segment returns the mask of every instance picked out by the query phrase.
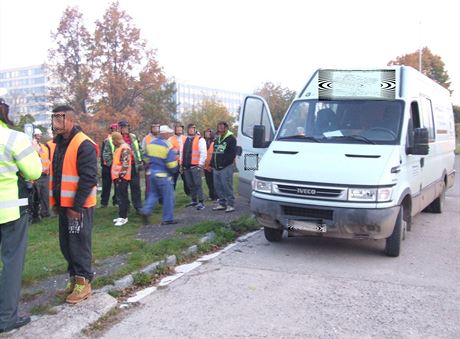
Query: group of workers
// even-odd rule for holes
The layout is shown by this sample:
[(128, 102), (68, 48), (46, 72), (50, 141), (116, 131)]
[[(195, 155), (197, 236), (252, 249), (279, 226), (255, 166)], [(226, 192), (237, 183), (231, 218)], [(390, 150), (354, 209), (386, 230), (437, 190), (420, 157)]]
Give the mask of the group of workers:
[[(119, 206), (118, 218), (113, 219), (114, 226), (124, 226), (128, 221), (127, 215), (130, 203), (127, 195), (130, 187), (132, 203), (138, 214), (143, 217), (144, 223), (148, 224), (150, 215), (159, 201), (163, 206), (162, 224), (176, 224), (173, 214), (175, 203), (175, 188), (180, 175), (183, 182), (184, 192), (191, 200), (186, 206), (202, 210), (206, 207), (201, 178), (205, 176), (210, 200), (217, 202), (214, 211), (234, 212), (233, 177), (233, 165), (236, 154), (236, 140), (225, 121), (217, 123), (216, 137), (211, 129), (207, 129), (202, 137), (194, 124), (187, 125), (187, 134), (184, 136), (184, 126), (176, 124), (173, 131), (168, 125), (153, 123), (149, 132), (140, 142), (136, 135), (130, 132), (128, 122), (124, 120), (109, 126), (110, 133), (101, 146), (102, 182), (101, 207), (107, 207), (113, 182), (115, 187), (112, 203)], [(140, 173), (145, 169), (145, 204), (141, 204)]]
[[(209, 198), (217, 203), (211, 210), (234, 212), (233, 177), (236, 140), (225, 121), (217, 123), (216, 138), (212, 130), (206, 129), (204, 139), (193, 124), (187, 125), (187, 135), (183, 135), (184, 127), (177, 123), (172, 130), (168, 125), (152, 124), (150, 132), (140, 143), (135, 134), (130, 132), (128, 122), (124, 120), (110, 126), (110, 134), (104, 141), (101, 148), (78, 127), (75, 111), (68, 105), (59, 106), (52, 110), (51, 121), (54, 138), (45, 144), (41, 143), (41, 130), (35, 129), (32, 143), (26, 134), (10, 129), (13, 125), (8, 104), (0, 98), (0, 239), (2, 267), (0, 279), (0, 333), (8, 332), (30, 323), (30, 317), (18, 315), (22, 274), (27, 244), (27, 231), (29, 223), (50, 215), (50, 209), (58, 217), (60, 249), (67, 263), (69, 278), (66, 288), (56, 291), (67, 303), (76, 304), (91, 296), (92, 266), (91, 238), (97, 192), (98, 153), (100, 153), (102, 169), (102, 190), (100, 206), (107, 207), (113, 182), (115, 187), (112, 203), (118, 206), (118, 217), (113, 220), (115, 226), (124, 226), (128, 221), (128, 187), (130, 187), (132, 204), (146, 224), (157, 202), (163, 204), (162, 225), (174, 224), (175, 189), (179, 174), (184, 182), (184, 192), (192, 199), (186, 206), (201, 210), (205, 208), (202, 181), (203, 172), (209, 189)], [(145, 201), (142, 205), (139, 173), (145, 169), (146, 189)], [(29, 215), (31, 184), (33, 183), (33, 214)]]

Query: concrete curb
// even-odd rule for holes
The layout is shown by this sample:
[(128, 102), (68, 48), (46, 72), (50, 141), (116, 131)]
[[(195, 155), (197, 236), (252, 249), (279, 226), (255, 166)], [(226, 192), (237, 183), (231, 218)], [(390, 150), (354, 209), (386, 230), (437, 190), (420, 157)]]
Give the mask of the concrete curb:
[(108, 294), (96, 292), (87, 300), (75, 305), (68, 305), (66, 304), (55, 307), (57, 315), (47, 315), (43, 316), (11, 334), (11, 338), (70, 338), (80, 336), (81, 331), (105, 315), (117, 305), (117, 300)]
[[(13, 338), (54, 338), (58, 339), (81, 337), (81, 332), (110, 312), (118, 304), (117, 300), (107, 293), (111, 290), (123, 289), (132, 285), (134, 281), (133, 273), (115, 281), (115, 285), (107, 285), (93, 292), (92, 296), (87, 300), (75, 305), (63, 304), (52, 309), (57, 313), (54, 315), (47, 315), (41, 316), (36, 319), (33, 318), (31, 323), (18, 330), (8, 333), (7, 336)], [(139, 270), (139, 272), (149, 274), (153, 273), (158, 267), (165, 266), (175, 266), (177, 263), (177, 258), (174, 254), (163, 260), (155, 262)], [(140, 299), (149, 294), (153, 293), (157, 288), (154, 285), (140, 292), (137, 296), (133, 297), (131, 302), (135, 302), (136, 298)], [(206, 255), (200, 259), (200, 264), (215, 257), (221, 253), (237, 244), (233, 243), (217, 253)], [(192, 245), (182, 253), (186, 256), (193, 256), (198, 250), (198, 245)], [(199, 242), (201, 244), (211, 241), (216, 237), (213, 231), (204, 235)], [(187, 268), (184, 272), (180, 272), (174, 276), (167, 277), (171, 282), (180, 277), (193, 268)], [(237, 239), (236, 242), (242, 242), (257, 231), (248, 234)], [(183, 267), (196, 265), (193, 263), (179, 266)], [(164, 286), (157, 286), (159, 288), (164, 287), (168, 284), (164, 282)]]

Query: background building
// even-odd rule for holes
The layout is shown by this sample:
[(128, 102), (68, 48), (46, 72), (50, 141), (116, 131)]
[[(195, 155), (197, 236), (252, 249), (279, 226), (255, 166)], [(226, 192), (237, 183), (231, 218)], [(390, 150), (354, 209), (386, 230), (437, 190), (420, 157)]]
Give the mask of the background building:
[(3, 96), (10, 106), (10, 111), (15, 115), (25, 115), (30, 114), (35, 120), (36, 125), (50, 125), (50, 104), (48, 98), (48, 85), (49, 79), (44, 65), (31, 66), (11, 69), (0, 70), (0, 88), (6, 89), (7, 93)]
[(175, 97), (177, 108), (177, 119), (180, 120), (183, 114), (191, 112), (194, 107), (196, 108), (206, 99), (214, 98), (217, 101), (222, 103), (232, 115), (236, 116), (246, 94), (238, 92), (223, 90), (188, 84), (181, 82), (176, 82), (176, 99)]

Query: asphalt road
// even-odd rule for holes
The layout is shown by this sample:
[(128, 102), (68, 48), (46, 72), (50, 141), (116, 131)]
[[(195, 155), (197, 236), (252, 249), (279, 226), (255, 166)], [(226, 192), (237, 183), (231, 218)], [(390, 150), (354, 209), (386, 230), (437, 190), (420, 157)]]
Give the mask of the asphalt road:
[[(105, 333), (105, 338), (337, 338), (460, 338), (460, 178), (456, 177), (456, 186), (447, 193), (444, 214), (423, 213), (415, 218), (412, 230), (404, 241), (401, 255), (397, 259), (383, 256), (384, 241), (359, 241), (311, 238), (289, 238), (280, 243), (268, 243), (261, 232), (174, 282), (166, 288), (155, 292), (141, 301), (141, 305)], [(460, 172), (457, 160), (457, 175)]]

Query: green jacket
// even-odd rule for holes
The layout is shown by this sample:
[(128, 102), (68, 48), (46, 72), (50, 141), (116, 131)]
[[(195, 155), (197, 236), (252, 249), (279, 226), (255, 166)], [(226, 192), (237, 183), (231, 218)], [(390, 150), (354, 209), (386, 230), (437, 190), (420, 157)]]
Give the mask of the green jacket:
[(24, 192), (25, 188), (25, 180), (36, 180), (41, 176), (42, 168), (40, 157), (33, 147), (30, 140), (24, 133), (15, 131), (8, 128), (4, 122), (0, 120), (0, 217), (0, 224), (5, 223), (19, 219), (21, 212), (21, 207), (28, 205), (27, 192)]

